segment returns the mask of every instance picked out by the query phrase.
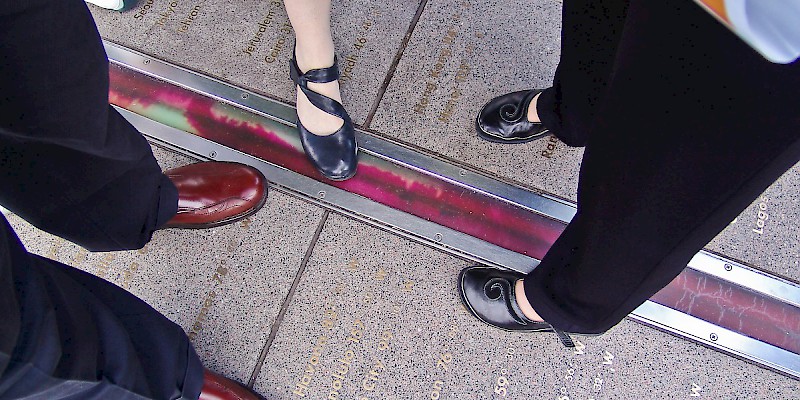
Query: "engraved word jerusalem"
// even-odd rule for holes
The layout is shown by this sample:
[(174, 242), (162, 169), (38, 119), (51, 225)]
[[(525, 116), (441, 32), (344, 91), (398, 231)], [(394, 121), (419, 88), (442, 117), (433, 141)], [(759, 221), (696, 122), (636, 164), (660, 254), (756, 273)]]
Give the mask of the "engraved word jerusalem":
[(248, 42), (243, 52), (250, 56), (254, 55), (252, 53), (257, 50), (259, 44), (261, 43), (263, 35), (266, 33), (268, 26), (272, 24), (275, 15), (275, 11), (272, 7), (280, 7), (280, 2), (274, 1), (270, 1), (270, 8), (267, 13), (265, 17), (258, 23), (258, 27), (256, 31), (252, 37)]

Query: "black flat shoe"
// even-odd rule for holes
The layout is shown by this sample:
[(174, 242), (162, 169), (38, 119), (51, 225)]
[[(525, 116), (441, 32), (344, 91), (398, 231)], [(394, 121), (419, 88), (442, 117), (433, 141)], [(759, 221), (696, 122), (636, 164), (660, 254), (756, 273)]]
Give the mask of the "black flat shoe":
[(520, 273), (483, 266), (474, 266), (463, 269), (459, 275), (459, 289), (463, 300), (468, 309), (481, 321), (494, 327), (509, 331), (542, 332), (555, 332), (565, 347), (575, 347), (574, 343), (568, 334), (556, 329), (546, 322), (532, 321), (523, 314), (517, 303), (515, 296), (515, 282), (525, 277)]
[(532, 99), (543, 90), (534, 89), (515, 92), (496, 97), (490, 101), (481, 109), (476, 120), (476, 127), (479, 137), (485, 140), (498, 143), (524, 143), (544, 137), (549, 134), (549, 130), (540, 122), (531, 122), (527, 120), (528, 108)]
[(341, 118), (345, 123), (334, 133), (326, 136), (316, 135), (306, 129), (298, 118), (297, 125), (302, 145), (307, 156), (318, 171), (327, 178), (336, 181), (345, 180), (355, 175), (357, 166), (357, 146), (353, 124), (349, 116), (342, 105), (337, 101), (308, 89), (308, 83), (326, 83), (338, 80), (339, 74), (336, 59), (331, 67), (310, 70), (302, 74), (293, 57), (290, 61), (290, 77), (300, 88), (314, 106), (327, 113)]

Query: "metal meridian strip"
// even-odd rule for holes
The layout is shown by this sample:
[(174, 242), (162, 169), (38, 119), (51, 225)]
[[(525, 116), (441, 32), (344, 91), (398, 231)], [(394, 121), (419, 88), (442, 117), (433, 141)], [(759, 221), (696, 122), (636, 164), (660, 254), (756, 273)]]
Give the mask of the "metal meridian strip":
[[(324, 182), (305, 159), (294, 129), (294, 112), (291, 107), (224, 83), (114, 45), (105, 44), (112, 63), (110, 98), (138, 128), (156, 141), (201, 157), (244, 162), (259, 167), (271, 181), (283, 188), (369, 223), (467, 258), (524, 272), (531, 271), (574, 214), (574, 207), (563, 201), (500, 182), (414, 151), (399, 144), (359, 132), (362, 151), (358, 176), (342, 183)], [(706, 252), (700, 252), (680, 276), (635, 313), (632, 318), (661, 328), (664, 306), (685, 316), (671, 331), (729, 353), (746, 358), (795, 377), (800, 377), (797, 360), (800, 356), (800, 310), (798, 306), (798, 286)], [(736, 340), (707, 335), (704, 330), (707, 323), (732, 332)], [(782, 351), (750, 351), (760, 346), (740, 348), (745, 338)], [(766, 325), (776, 327), (766, 332), (759, 328)], [(760, 309), (753, 311), (752, 302), (759, 303)]]

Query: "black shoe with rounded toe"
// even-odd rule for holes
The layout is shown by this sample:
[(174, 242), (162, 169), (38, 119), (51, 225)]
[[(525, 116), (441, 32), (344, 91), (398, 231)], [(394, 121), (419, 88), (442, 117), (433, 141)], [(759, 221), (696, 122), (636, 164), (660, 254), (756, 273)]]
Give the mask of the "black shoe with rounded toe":
[(549, 131), (541, 122), (532, 122), (527, 119), (528, 109), (532, 99), (543, 90), (534, 89), (515, 92), (496, 97), (490, 101), (481, 109), (476, 120), (476, 127), (479, 137), (485, 140), (498, 143), (526, 143), (549, 135)]
[(358, 150), (352, 121), (342, 105), (337, 101), (308, 89), (308, 83), (326, 83), (338, 80), (339, 72), (335, 57), (333, 66), (327, 68), (315, 69), (302, 73), (297, 65), (295, 58), (290, 60), (290, 76), (314, 106), (327, 113), (341, 118), (345, 123), (333, 134), (323, 136), (314, 134), (306, 129), (298, 118), (297, 125), (302, 145), (307, 156), (315, 167), (322, 175), (331, 180), (338, 181), (345, 180), (355, 175), (357, 167), (357, 154)]
[(575, 347), (573, 340), (564, 332), (556, 329), (546, 322), (532, 321), (523, 314), (517, 303), (515, 295), (515, 285), (518, 280), (525, 277), (521, 273), (483, 266), (473, 266), (462, 270), (459, 276), (459, 289), (464, 302), (470, 312), (483, 322), (497, 328), (509, 331), (542, 332), (555, 332), (565, 347)]

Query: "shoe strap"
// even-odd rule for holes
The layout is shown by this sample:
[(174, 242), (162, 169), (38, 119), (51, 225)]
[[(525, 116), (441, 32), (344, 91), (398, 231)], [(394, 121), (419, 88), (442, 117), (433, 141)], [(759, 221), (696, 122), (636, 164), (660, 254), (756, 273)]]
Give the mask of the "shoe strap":
[(550, 327), (556, 334), (564, 346), (570, 348), (574, 348), (575, 344), (571, 337), (563, 331), (558, 329), (547, 323), (542, 321), (534, 321), (528, 318), (522, 311), (517, 302), (515, 294), (514, 286), (512, 283), (512, 288), (509, 292), (509, 297), (508, 295), (510, 305), (515, 314), (515, 319), (519, 318), (518, 322), (521, 322), (525, 324), (529, 323), (538, 324), (544, 323), (549, 325)]
[(563, 345), (568, 348), (574, 348), (575, 344), (573, 340), (568, 334), (561, 330), (557, 329), (551, 325), (551, 327), (558, 337)]
[(337, 80), (339, 76), (338, 66), (336, 56), (334, 56), (334, 63), (331, 67), (310, 70), (302, 74), (296, 62), (296, 58), (290, 59), (290, 76), (293, 82), (298, 85), (309, 100), (315, 107), (327, 113), (343, 119), (347, 122), (350, 118), (343, 106), (337, 101), (328, 97), (315, 92), (308, 88), (308, 83), (327, 83)]
[[(500, 115), (502, 119), (508, 122), (513, 123), (521, 121), (527, 118), (528, 109), (534, 97), (541, 92), (540, 90), (532, 89), (515, 105), (509, 104), (504, 105), (500, 110)], [(514, 108), (513, 112), (507, 112), (506, 108)]]

